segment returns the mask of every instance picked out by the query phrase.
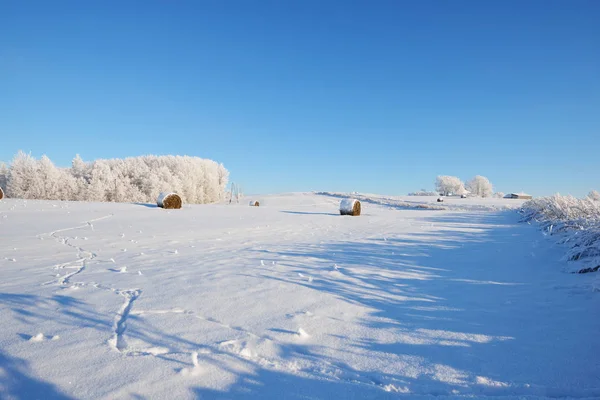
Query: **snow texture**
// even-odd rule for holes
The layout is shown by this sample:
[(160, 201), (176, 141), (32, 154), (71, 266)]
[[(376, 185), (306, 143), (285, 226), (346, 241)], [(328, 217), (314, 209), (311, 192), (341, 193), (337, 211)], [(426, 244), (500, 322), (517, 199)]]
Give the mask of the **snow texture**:
[[(447, 199), (443, 209), (433, 208), (436, 197), (395, 197), (337, 194), (292, 193), (265, 197), (270, 205), (258, 212), (244, 204), (190, 205), (175, 214), (142, 204), (69, 202), (7, 199), (0, 202), (0, 399), (192, 399), (217, 398), (298, 399), (497, 398), (501, 399), (600, 398), (597, 334), (600, 330), (600, 295), (587, 289), (593, 274), (571, 274), (562, 272), (561, 249), (543, 237), (535, 224), (519, 223), (521, 201), (504, 199)], [(342, 195), (368, 203), (368, 212), (360, 218), (343, 218), (337, 209)]]

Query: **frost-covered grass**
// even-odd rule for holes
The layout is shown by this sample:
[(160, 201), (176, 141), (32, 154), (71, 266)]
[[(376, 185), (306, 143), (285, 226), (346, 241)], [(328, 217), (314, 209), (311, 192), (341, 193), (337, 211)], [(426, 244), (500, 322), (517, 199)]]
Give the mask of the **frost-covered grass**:
[(600, 270), (600, 202), (590, 197), (579, 199), (572, 196), (563, 196), (557, 195), (530, 200), (524, 204), (521, 211), (525, 221), (534, 221), (540, 224), (545, 233), (557, 237), (559, 242), (568, 245), (569, 249), (565, 256), (568, 261), (578, 261), (573, 264), (575, 272), (591, 272)]

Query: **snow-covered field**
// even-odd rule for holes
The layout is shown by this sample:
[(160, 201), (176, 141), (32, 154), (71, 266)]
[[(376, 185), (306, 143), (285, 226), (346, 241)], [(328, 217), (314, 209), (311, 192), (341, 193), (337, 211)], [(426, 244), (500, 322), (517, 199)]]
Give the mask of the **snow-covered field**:
[(600, 296), (589, 288), (592, 276), (564, 273), (563, 250), (544, 237), (536, 226), (520, 222), (517, 212), (504, 210), (523, 203), (516, 200), (446, 199), (441, 210), (411, 208), (435, 202), (434, 198), (364, 196), (361, 217), (338, 216), (339, 194), (296, 194), (259, 197), (260, 207), (241, 205), (197, 205), (167, 212), (152, 205), (9, 200), (0, 203), (0, 399), (168, 399), (205, 398), (317, 399), (447, 397), (549, 398), (600, 398), (600, 347), (598, 343)]

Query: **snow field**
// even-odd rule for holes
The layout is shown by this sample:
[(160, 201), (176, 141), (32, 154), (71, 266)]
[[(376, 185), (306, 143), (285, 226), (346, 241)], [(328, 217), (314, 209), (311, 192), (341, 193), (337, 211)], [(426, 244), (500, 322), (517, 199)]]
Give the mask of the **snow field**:
[(598, 296), (586, 289), (587, 276), (561, 273), (560, 250), (552, 247), (533, 226), (519, 223), (517, 213), (498, 210), (515, 205), (514, 200), (493, 199), (489, 203), (466, 199), (452, 210), (405, 209), (405, 200), (363, 195), (363, 215), (354, 219), (338, 215), (340, 197), (305, 193), (266, 196), (260, 207), (241, 205), (184, 206), (181, 210), (163, 210), (151, 205), (8, 200), (0, 203), (0, 370), (0, 398), (193, 398), (315, 398), (478, 397), (533, 398), (556, 397), (599, 398), (598, 347), (590, 338), (600, 329), (598, 318), (590, 318), (600, 306)]

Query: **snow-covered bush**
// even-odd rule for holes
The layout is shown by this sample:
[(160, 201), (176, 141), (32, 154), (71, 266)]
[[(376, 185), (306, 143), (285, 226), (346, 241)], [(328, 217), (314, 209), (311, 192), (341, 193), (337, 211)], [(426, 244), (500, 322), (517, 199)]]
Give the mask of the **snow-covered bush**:
[(587, 197), (593, 201), (600, 202), (600, 194), (598, 191), (594, 190), (591, 190), (587, 196)]
[(496, 198), (503, 198), (505, 197), (505, 193), (503, 192), (497, 192), (493, 194), (493, 197)]
[(559, 242), (567, 244), (571, 247), (565, 256), (568, 261), (581, 261), (581, 266), (577, 267), (577, 272), (588, 272), (600, 270), (600, 203), (588, 197), (581, 199), (570, 196), (562, 196), (558, 194), (553, 196), (534, 199), (523, 204), (521, 211), (525, 221), (535, 221), (539, 223), (544, 231), (559, 238)]
[(477, 175), (472, 179), (466, 183), (466, 189), (473, 195), (481, 197), (491, 197), (493, 192), (493, 188), (490, 182), (487, 177)]
[(78, 155), (73, 159), (71, 168), (57, 168), (46, 155), (39, 160), (20, 151), (13, 160), (7, 174), (6, 185), (10, 197), (32, 199), (132, 202), (155, 202), (159, 194), (164, 191), (176, 192), (185, 203), (209, 203), (222, 200), (229, 174), (223, 165), (211, 160), (185, 156), (145, 156), (122, 159), (101, 159), (86, 163)]
[(453, 194), (460, 195), (466, 193), (464, 185), (462, 181), (458, 177), (450, 176), (438, 176), (435, 183), (435, 187), (439, 194), (446, 195)]

